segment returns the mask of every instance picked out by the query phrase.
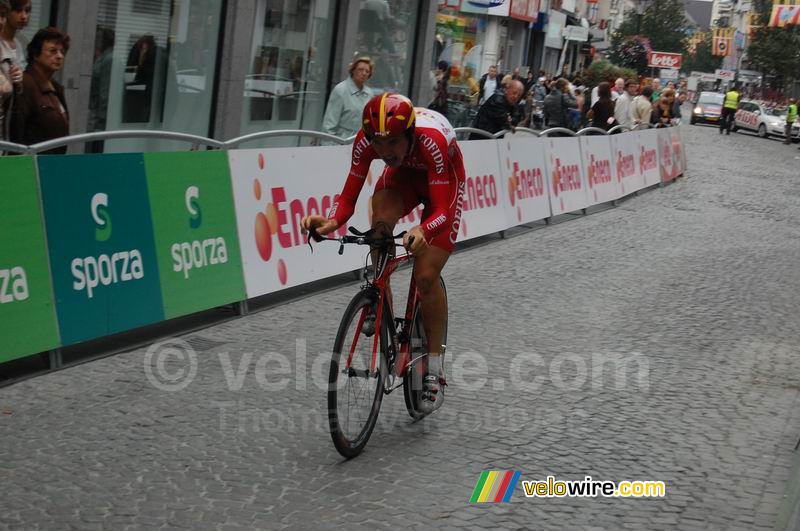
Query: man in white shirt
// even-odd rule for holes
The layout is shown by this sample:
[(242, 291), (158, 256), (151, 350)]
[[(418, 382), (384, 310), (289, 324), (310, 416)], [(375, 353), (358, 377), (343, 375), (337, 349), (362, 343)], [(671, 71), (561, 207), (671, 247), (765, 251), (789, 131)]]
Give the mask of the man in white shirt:
[(497, 67), (493, 65), (489, 67), (488, 72), (481, 77), (480, 82), (479, 105), (481, 105), (495, 93), (499, 85), (499, 82), (497, 74)]
[[(638, 83), (633, 80), (623, 81), (624, 92), (615, 101), (614, 116), (617, 124), (632, 129), (634, 125), (631, 111), (633, 99), (637, 95), (638, 89)], [(616, 81), (618, 85), (620, 80)]]

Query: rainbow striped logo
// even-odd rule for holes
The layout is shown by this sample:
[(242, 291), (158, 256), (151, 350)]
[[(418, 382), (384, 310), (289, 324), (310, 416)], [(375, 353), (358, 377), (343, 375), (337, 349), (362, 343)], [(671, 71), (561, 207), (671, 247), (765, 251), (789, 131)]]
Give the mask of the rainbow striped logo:
[(509, 502), (519, 480), (521, 473), (520, 471), (482, 471), (469, 502)]

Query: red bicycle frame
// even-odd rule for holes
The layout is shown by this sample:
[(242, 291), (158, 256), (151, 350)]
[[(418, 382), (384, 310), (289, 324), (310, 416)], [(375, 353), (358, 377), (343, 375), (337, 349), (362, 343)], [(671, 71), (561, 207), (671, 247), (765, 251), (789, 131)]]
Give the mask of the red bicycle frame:
[[(393, 258), (382, 268), (378, 266), (379, 275), (371, 284), (378, 292), (378, 302), (375, 323), (375, 327), (370, 368), (370, 374), (375, 374), (379, 347), (381, 325), (384, 317), (383, 312), (388, 290), (389, 279), (401, 263), (410, 259), (409, 255)], [(408, 340), (400, 344), (394, 366), (394, 372), (396, 376), (401, 377), (406, 369), (410, 355), (411, 341), (409, 337)], [(406, 307), (405, 316), (406, 326), (410, 326), (414, 318), (413, 313), (419, 298), (415, 280), (412, 273)], [(365, 308), (360, 315), (357, 329), (359, 333), (354, 338), (346, 363), (346, 369), (350, 368), (353, 355), (355, 351), (360, 334), (369, 308)], [(393, 320), (393, 314), (388, 317)], [(394, 337), (388, 339), (394, 342)], [(389, 311), (393, 311), (391, 305)]]

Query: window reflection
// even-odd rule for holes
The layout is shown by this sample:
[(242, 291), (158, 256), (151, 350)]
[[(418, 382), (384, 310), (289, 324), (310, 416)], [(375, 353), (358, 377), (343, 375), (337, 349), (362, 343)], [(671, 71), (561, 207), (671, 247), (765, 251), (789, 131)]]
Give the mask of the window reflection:
[(366, 55), (372, 57), (376, 65), (370, 84), (377, 92), (386, 91), (399, 92), (407, 94), (409, 90), (414, 38), (419, 8), (419, 0), (362, 0), (359, 15), (357, 49), (356, 55)]
[[(222, 0), (99, 0), (88, 124), (88, 131), (130, 129), (169, 130), (208, 136), (211, 119), (212, 92)], [(90, 151), (162, 150), (185, 148), (185, 144), (153, 140), (125, 139), (92, 144)]]
[[(249, 72), (245, 80), (244, 103), (242, 122), (242, 133), (280, 129), (320, 129), (324, 110), (325, 84), (328, 74), (334, 14), (336, 2), (331, 0), (261, 0), (257, 4), (254, 33)], [(268, 145), (298, 145), (308, 140), (289, 137), (268, 141)]]

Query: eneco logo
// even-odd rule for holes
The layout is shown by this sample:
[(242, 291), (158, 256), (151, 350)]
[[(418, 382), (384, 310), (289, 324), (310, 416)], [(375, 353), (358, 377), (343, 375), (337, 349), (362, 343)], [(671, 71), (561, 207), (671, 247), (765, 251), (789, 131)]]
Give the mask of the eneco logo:
[[(85, 290), (88, 298), (93, 298), (95, 289), (101, 285), (108, 286), (118, 283), (141, 279), (144, 275), (142, 258), (140, 250), (133, 249), (129, 251), (121, 251), (110, 254), (101, 254), (96, 257), (90, 256), (82, 258), (78, 257), (71, 260), (71, 271), (73, 278), (73, 289), (77, 291)], [(111, 217), (109, 209), (109, 196), (104, 193), (96, 193), (90, 201), (90, 211), (95, 224), (95, 241), (100, 242), (106, 242), (111, 239), (112, 231)]]
[(656, 169), (657, 165), (657, 157), (655, 149), (650, 150), (646, 150), (644, 146), (640, 146), (640, 158), (639, 156), (640, 171), (643, 175), (647, 171), (651, 170)]
[[(182, 272), (184, 279), (189, 279), (191, 269), (200, 269), (216, 265), (227, 263), (228, 257), (226, 243), (223, 237), (218, 237), (176, 243), (171, 246), (171, 255), (173, 259), (173, 272)], [(202, 225), (202, 211), (200, 205), (200, 189), (196, 186), (189, 186), (184, 193), (185, 206), (189, 214), (189, 225), (191, 229), (196, 230)]]
[(611, 183), (612, 179), (611, 173), (610, 162), (608, 159), (596, 159), (593, 153), (590, 157), (588, 172), (588, 183), (590, 188), (592, 188), (596, 185)]
[(97, 226), (95, 229), (95, 240), (99, 242), (107, 241), (111, 237), (112, 231), (112, 227), (111, 218), (107, 208), (108, 206), (108, 195), (104, 193), (97, 193), (92, 197), (91, 204), (91, 214)]
[[(305, 239), (300, 228), (300, 220), (306, 215), (323, 215), (327, 211), (332, 216), (331, 207), (335, 205), (339, 196), (322, 196), (321, 201), (314, 197), (310, 197), (303, 199), (295, 198), (289, 199), (284, 187), (271, 188), (268, 192), (264, 190), (258, 177), (253, 180), (253, 195), (256, 201), (260, 203), (270, 193), (271, 199), (264, 208), (256, 214), (254, 222), (254, 237), (257, 251), (263, 262), (270, 262), (273, 254), (273, 236), (276, 236), (277, 244), (284, 249), (290, 249), (305, 244)], [(281, 285), (286, 285), (288, 281), (288, 267), (282, 258), (277, 260), (277, 274)], [(265, 161), (263, 154), (258, 154), (258, 168), (264, 171)], [(347, 226), (343, 225), (336, 233), (342, 237), (347, 233)], [(367, 180), (372, 179), (368, 173)]]
[(580, 169), (577, 164), (567, 165), (561, 165), (560, 158), (556, 157), (554, 166), (555, 166), (552, 176), (554, 194), (558, 196), (559, 192), (563, 192), (581, 189)]

